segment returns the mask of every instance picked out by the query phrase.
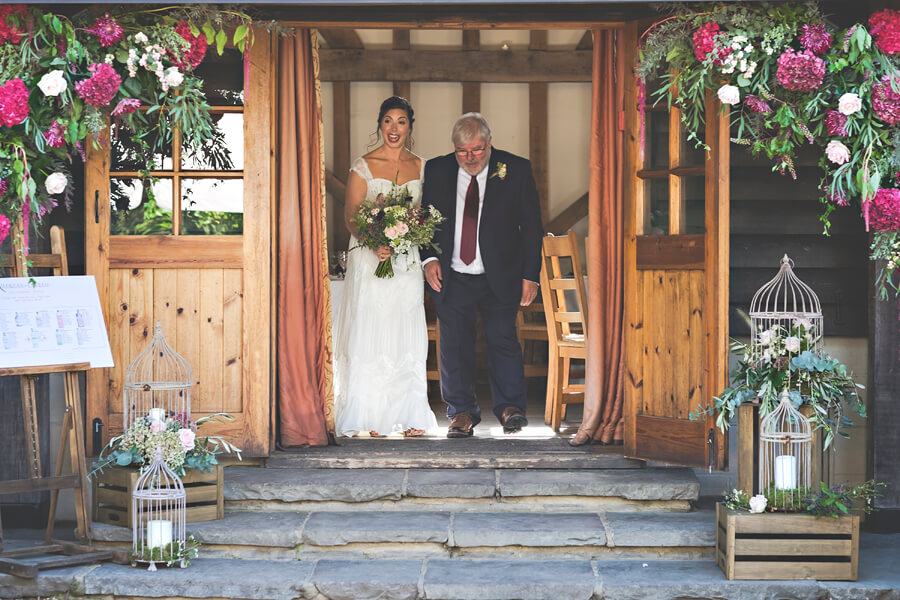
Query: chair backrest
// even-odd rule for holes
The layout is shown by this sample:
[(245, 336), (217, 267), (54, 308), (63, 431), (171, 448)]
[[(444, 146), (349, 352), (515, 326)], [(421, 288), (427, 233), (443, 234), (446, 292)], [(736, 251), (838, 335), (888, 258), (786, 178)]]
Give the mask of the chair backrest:
[(549, 336), (553, 342), (563, 341), (575, 334), (582, 334), (586, 342), (588, 333), (587, 326), (588, 311), (583, 271), (578, 249), (577, 238), (572, 230), (565, 236), (556, 236), (548, 235), (543, 238), (542, 251), (541, 288)]
[(22, 276), (24, 269), (24, 263), (26, 259), (30, 262), (29, 275), (45, 275), (45, 273), (36, 273), (34, 269), (50, 269), (53, 276), (68, 276), (68, 269), (65, 236), (64, 230), (60, 226), (53, 225), (50, 230), (51, 254), (30, 254), (25, 257), (18, 249), (18, 245), (14, 242), (14, 254), (0, 254), (0, 268), (3, 272), (2, 276), (13, 277)]

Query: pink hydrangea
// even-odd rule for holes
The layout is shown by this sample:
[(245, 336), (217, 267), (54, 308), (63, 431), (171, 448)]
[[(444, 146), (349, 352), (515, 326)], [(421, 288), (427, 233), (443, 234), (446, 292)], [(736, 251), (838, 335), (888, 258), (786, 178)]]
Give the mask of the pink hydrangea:
[(0, 214), (0, 243), (2, 243), (8, 236), (11, 229), (11, 222), (9, 218), (4, 214)]
[(48, 146), (56, 148), (64, 147), (66, 145), (65, 134), (66, 131), (64, 126), (54, 119), (49, 130), (44, 133), (45, 140)]
[(809, 92), (821, 86), (825, 72), (825, 62), (810, 51), (796, 52), (789, 47), (779, 57), (777, 61), (778, 66), (776, 76), (778, 83), (785, 89), (802, 92)]
[(197, 36), (192, 35), (190, 26), (185, 20), (181, 20), (174, 29), (190, 46), (181, 53), (180, 60), (173, 57), (173, 62), (184, 71), (196, 68), (203, 61), (208, 43), (205, 34), (201, 33)]
[(767, 114), (772, 112), (771, 106), (764, 100), (754, 95), (747, 95), (744, 100), (744, 103), (751, 111), (763, 114)]
[(76, 92), (87, 103), (98, 108), (107, 106), (115, 96), (121, 83), (121, 78), (112, 66), (105, 63), (95, 63), (89, 66), (92, 76), (75, 84)]
[(0, 122), (7, 127), (12, 127), (24, 121), (29, 113), (28, 97), (29, 92), (24, 83), (21, 79), (15, 78), (4, 83), (0, 88)]
[(890, 55), (900, 53), (900, 10), (885, 9), (872, 15), (869, 20), (869, 26), (870, 32), (875, 41), (875, 45), (883, 52)]
[(102, 17), (98, 18), (95, 23), (93, 28), (86, 30), (95, 34), (103, 47), (108, 47), (123, 39), (124, 35), (123, 28), (107, 13)]
[(900, 189), (884, 188), (879, 188), (871, 202), (869, 213), (869, 222), (871, 227), (878, 231), (890, 231), (900, 229)]
[[(900, 93), (894, 91), (891, 85), (890, 76), (884, 75), (880, 82), (874, 84), (872, 90), (872, 104), (877, 117), (889, 125), (895, 125), (900, 124)], [(895, 79), (894, 83), (900, 88), (900, 79)]]
[(15, 25), (10, 24), (9, 17), (12, 16), (18, 19), (19, 24), (22, 24), (27, 14), (27, 7), (24, 5), (0, 4), (0, 44), (4, 44), (9, 42), (18, 43), (24, 33), (20, 28)]
[(716, 42), (716, 37), (720, 30), (719, 25), (714, 22), (708, 22), (702, 26), (693, 34), (694, 54), (698, 61), (703, 62), (711, 52), (715, 52), (714, 64), (721, 64), (722, 59), (730, 53), (731, 49), (727, 48), (717, 47)]
[(817, 55), (824, 54), (830, 48), (832, 41), (832, 37), (827, 31), (824, 25), (820, 23), (806, 24), (801, 27), (801, 31), (799, 39), (804, 49)]
[(847, 120), (847, 116), (836, 110), (828, 110), (826, 113), (825, 123), (829, 136), (834, 136), (847, 137), (848, 133), (846, 126)]
[(125, 98), (120, 100), (111, 113), (112, 116), (118, 116), (124, 114), (129, 114), (135, 112), (140, 107), (141, 101), (135, 98)]

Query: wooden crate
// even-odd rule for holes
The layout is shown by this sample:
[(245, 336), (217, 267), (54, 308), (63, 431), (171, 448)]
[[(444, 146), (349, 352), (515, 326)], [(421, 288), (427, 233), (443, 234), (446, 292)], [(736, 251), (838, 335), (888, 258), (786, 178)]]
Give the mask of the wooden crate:
[(817, 518), (808, 514), (767, 513), (757, 514), (732, 510), (719, 503), (717, 510), (716, 561), (728, 579), (773, 580), (797, 580), (802, 579), (855, 581), (857, 577), (859, 537), (859, 516)]
[[(131, 514), (132, 500), (131, 496), (140, 472), (136, 469), (128, 467), (111, 467), (94, 477), (92, 485), (92, 511), (93, 521), (128, 527), (132, 526)], [(187, 471), (182, 480), (186, 494), (186, 522), (194, 522), (221, 519), (224, 514), (223, 483), (223, 466), (217, 465), (212, 472), (201, 472), (195, 469)]]

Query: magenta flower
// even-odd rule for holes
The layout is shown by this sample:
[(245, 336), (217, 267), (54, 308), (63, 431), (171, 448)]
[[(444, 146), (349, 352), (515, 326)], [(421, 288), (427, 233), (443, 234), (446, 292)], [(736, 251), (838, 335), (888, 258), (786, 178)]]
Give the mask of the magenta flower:
[(5, 214), (0, 214), (0, 243), (6, 239), (11, 229), (11, 223), (9, 218)]
[(58, 148), (64, 147), (66, 143), (65, 135), (66, 131), (65, 127), (57, 121), (55, 119), (51, 125), (50, 129), (44, 133), (44, 136), (48, 146)]
[(112, 45), (123, 39), (124, 35), (123, 28), (113, 19), (107, 13), (102, 17), (98, 18), (93, 28), (86, 30), (97, 35), (102, 47), (107, 47)]
[(900, 229), (900, 190), (888, 188), (880, 188), (876, 193), (871, 203), (870, 214), (870, 225), (877, 231), (888, 231)]
[(754, 95), (747, 95), (744, 100), (744, 103), (751, 111), (763, 114), (767, 114), (772, 112), (771, 106), (765, 101)]
[(0, 122), (7, 127), (12, 127), (24, 121), (29, 113), (28, 97), (29, 92), (24, 83), (21, 79), (15, 78), (4, 83), (0, 88)]
[(885, 9), (872, 15), (869, 20), (869, 24), (870, 32), (874, 39), (876, 47), (886, 54), (891, 55), (900, 53), (900, 10)]
[(140, 100), (133, 98), (124, 98), (118, 102), (118, 103), (111, 113), (112, 116), (118, 116), (124, 114), (129, 114), (135, 112), (140, 106)]
[(848, 133), (846, 126), (847, 120), (847, 116), (836, 110), (827, 110), (825, 122), (829, 136), (834, 136), (847, 137)]
[(824, 54), (830, 48), (832, 41), (832, 37), (827, 31), (824, 25), (819, 22), (814, 24), (806, 24), (801, 27), (801, 32), (799, 39), (804, 49), (817, 55)]
[(711, 52), (715, 52), (714, 64), (721, 64), (721, 61), (731, 52), (730, 48), (716, 47), (716, 37), (719, 33), (720, 29), (718, 24), (714, 22), (708, 22), (699, 28), (693, 35), (694, 54), (698, 61), (703, 62)]
[(7, 192), (8, 188), (8, 184), (7, 180), (3, 179), (0, 179), (0, 197), (1, 197)]
[(105, 63), (95, 63), (89, 66), (92, 76), (75, 84), (76, 93), (89, 104), (98, 108), (107, 106), (115, 96), (121, 83), (121, 78), (112, 66)]
[(786, 89), (801, 92), (809, 92), (821, 86), (825, 72), (825, 62), (810, 51), (796, 52), (788, 47), (777, 60), (778, 68), (776, 74), (777, 82)]
[[(874, 84), (872, 88), (872, 103), (876, 116), (889, 125), (895, 125), (900, 124), (900, 93), (895, 92), (892, 88), (889, 75), (884, 75), (880, 82)], [(900, 81), (894, 81), (900, 86)]]
[(181, 20), (174, 29), (190, 46), (180, 53), (181, 60), (178, 60), (173, 57), (173, 62), (184, 71), (187, 71), (197, 67), (203, 60), (207, 46), (207, 39), (205, 34), (201, 33), (197, 36), (193, 36), (191, 32), (190, 26), (185, 20)]

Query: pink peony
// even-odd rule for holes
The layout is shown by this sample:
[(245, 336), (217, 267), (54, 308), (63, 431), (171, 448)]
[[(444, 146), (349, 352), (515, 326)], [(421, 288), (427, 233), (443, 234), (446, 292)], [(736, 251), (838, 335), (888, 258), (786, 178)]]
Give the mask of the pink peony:
[(196, 68), (203, 60), (208, 43), (205, 34), (201, 33), (197, 36), (193, 36), (191, 32), (190, 26), (185, 20), (181, 20), (175, 28), (175, 31), (190, 45), (187, 49), (181, 52), (180, 60), (173, 59), (174, 63), (183, 70), (190, 70)]
[(194, 449), (195, 445), (195, 432), (188, 428), (181, 428), (178, 433), (179, 439), (185, 451), (190, 451)]
[(0, 214), (0, 244), (7, 238), (11, 228), (11, 223), (9, 218), (5, 214)]
[(825, 121), (827, 130), (830, 136), (834, 136), (847, 137), (848, 133), (846, 126), (847, 120), (847, 116), (836, 110), (828, 110), (826, 113), (826, 117)]
[(817, 55), (823, 54), (830, 48), (832, 41), (832, 37), (827, 31), (824, 25), (819, 22), (814, 24), (806, 24), (801, 27), (801, 32), (799, 39), (804, 49)]
[(763, 114), (767, 114), (772, 112), (771, 106), (765, 101), (754, 95), (747, 95), (744, 100), (744, 103), (751, 111)]
[(883, 52), (890, 55), (900, 53), (900, 11), (896, 10), (886, 9), (872, 15), (869, 20), (869, 26), (870, 32), (875, 41), (875, 45)]
[[(874, 84), (872, 90), (872, 104), (877, 117), (889, 125), (895, 125), (900, 124), (900, 93), (894, 91), (891, 86), (890, 76), (884, 75), (880, 82)], [(900, 87), (900, 79), (895, 79), (894, 84)]]
[(711, 52), (715, 52), (714, 64), (721, 64), (722, 59), (730, 53), (731, 49), (716, 46), (716, 37), (720, 30), (719, 25), (714, 22), (708, 22), (699, 28), (693, 35), (694, 53), (697, 60), (701, 62), (705, 61)]
[(869, 214), (870, 224), (876, 231), (888, 231), (900, 229), (900, 189), (884, 188), (880, 188), (876, 193), (872, 200)]
[(124, 98), (118, 102), (118, 103), (111, 113), (112, 116), (118, 116), (124, 114), (129, 114), (134, 112), (139, 108), (141, 103), (140, 100), (133, 98)]
[(801, 92), (809, 92), (821, 86), (825, 72), (825, 62), (810, 51), (796, 52), (788, 47), (777, 60), (778, 68), (776, 74), (777, 82), (786, 89)]
[(4, 83), (0, 88), (0, 122), (7, 127), (12, 127), (24, 121), (29, 114), (28, 96), (29, 92), (24, 83), (21, 79), (15, 78)]
[(93, 28), (86, 30), (97, 35), (102, 47), (107, 47), (112, 45), (123, 39), (124, 35), (123, 28), (113, 19), (107, 13), (102, 17), (97, 19)]
[(50, 129), (44, 133), (44, 135), (47, 145), (51, 147), (58, 148), (64, 147), (66, 143), (65, 135), (66, 131), (65, 127), (56, 120), (54, 120), (51, 125)]
[(89, 66), (92, 76), (75, 84), (76, 93), (89, 104), (98, 108), (107, 106), (115, 96), (121, 83), (121, 78), (112, 66), (105, 63), (95, 63)]

